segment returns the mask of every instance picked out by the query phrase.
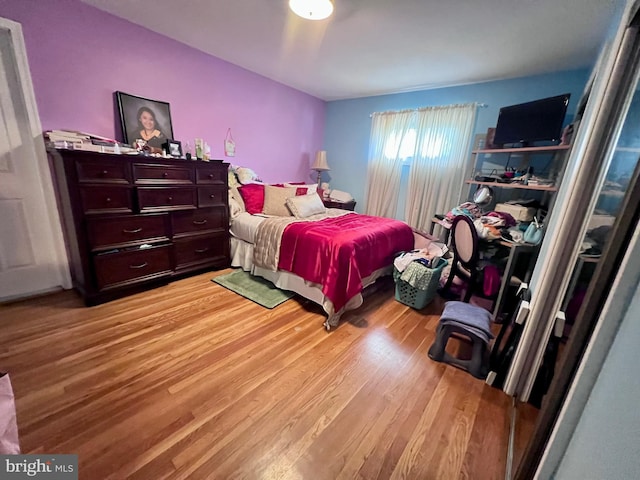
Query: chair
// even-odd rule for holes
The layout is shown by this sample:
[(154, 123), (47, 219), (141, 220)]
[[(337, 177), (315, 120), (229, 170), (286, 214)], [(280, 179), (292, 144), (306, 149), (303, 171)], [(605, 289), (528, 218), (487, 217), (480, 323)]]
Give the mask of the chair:
[(477, 232), (472, 220), (468, 217), (464, 215), (459, 215), (454, 218), (451, 229), (451, 245), (454, 255), (450, 273), (447, 281), (441, 292), (446, 295), (450, 289), (456, 276), (466, 281), (467, 285), (463, 302), (468, 303), (470, 299), (481, 272), (478, 269), (479, 252)]

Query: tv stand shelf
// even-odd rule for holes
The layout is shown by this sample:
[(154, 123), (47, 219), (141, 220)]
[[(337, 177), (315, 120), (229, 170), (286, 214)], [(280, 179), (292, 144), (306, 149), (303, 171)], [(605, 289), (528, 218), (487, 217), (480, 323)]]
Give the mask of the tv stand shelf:
[[(470, 185), (489, 186), (496, 188), (509, 189), (532, 190), (546, 192), (556, 192), (564, 169), (565, 159), (566, 155), (571, 148), (571, 145), (562, 144), (558, 145), (531, 147), (509, 148), (478, 149), (471, 152), (474, 158), (473, 167), (473, 178), (466, 180), (465, 183)], [(550, 161), (557, 165), (555, 173), (552, 177), (555, 182), (553, 185), (545, 185), (525, 184), (518, 182), (503, 182), (481, 181), (473, 179), (483, 170), (478, 167), (483, 163), (479, 160), (482, 158), (489, 159), (493, 154), (497, 158), (510, 159), (512, 154), (523, 154), (528, 166), (528, 155), (542, 154), (553, 155), (555, 160)]]
[(537, 185), (525, 185), (521, 183), (513, 182), (515, 183), (489, 182), (470, 180), (466, 180), (467, 184), (492, 186), (496, 188), (515, 189), (535, 190), (542, 191), (554, 192), (558, 190), (557, 186)]
[(508, 148), (485, 149), (475, 150), (472, 151), (473, 154), (512, 153), (540, 153), (564, 150), (569, 150), (571, 147), (571, 145), (551, 145), (553, 146), (530, 147)]

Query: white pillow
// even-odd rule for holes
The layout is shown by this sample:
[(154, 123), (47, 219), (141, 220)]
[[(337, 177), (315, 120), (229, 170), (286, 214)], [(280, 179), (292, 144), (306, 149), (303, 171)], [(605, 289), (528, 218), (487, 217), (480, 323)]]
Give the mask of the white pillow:
[(306, 218), (313, 215), (321, 213), (326, 213), (326, 209), (319, 196), (317, 195), (305, 195), (286, 198), (286, 204), (296, 218)]
[(269, 185), (265, 185), (264, 202), (262, 213), (266, 215), (283, 216), (291, 216), (291, 213), (285, 202), (288, 198), (296, 195), (296, 188), (292, 187), (277, 187)]
[(244, 185), (252, 182), (258, 179), (257, 174), (252, 170), (248, 168), (244, 167), (238, 167), (235, 172), (239, 182)]

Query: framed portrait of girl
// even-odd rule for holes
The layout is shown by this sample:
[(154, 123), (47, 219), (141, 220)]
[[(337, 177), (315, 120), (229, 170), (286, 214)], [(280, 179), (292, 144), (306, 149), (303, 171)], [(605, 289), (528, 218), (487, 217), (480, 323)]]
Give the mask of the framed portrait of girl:
[(144, 140), (149, 147), (160, 148), (169, 139), (173, 139), (173, 131), (169, 103), (137, 96), (118, 91), (115, 91), (119, 113), (123, 139), (124, 143), (131, 145), (138, 139)]

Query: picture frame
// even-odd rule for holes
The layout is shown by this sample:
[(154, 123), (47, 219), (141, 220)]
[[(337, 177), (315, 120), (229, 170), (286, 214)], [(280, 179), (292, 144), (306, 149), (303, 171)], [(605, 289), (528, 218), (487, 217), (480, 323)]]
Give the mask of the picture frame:
[(120, 118), (123, 142), (131, 145), (138, 139), (144, 140), (148, 146), (159, 150), (166, 141), (173, 138), (173, 130), (169, 102), (149, 99), (116, 90), (115, 94)]
[(165, 152), (170, 156), (174, 158), (182, 158), (183, 154), (182, 151), (181, 142), (176, 140), (168, 139), (167, 140), (162, 147)]

